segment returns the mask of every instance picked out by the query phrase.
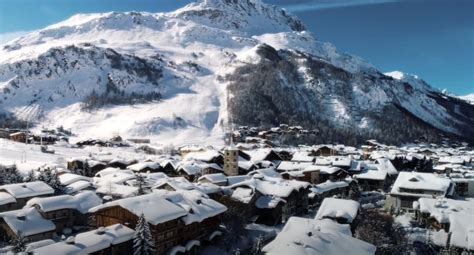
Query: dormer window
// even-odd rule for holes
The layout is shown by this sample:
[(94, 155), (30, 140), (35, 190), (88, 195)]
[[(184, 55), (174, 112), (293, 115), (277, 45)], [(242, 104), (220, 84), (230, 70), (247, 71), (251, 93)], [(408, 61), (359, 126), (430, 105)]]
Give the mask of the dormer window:
[(408, 180), (411, 182), (419, 182), (419, 181), (416, 177), (414, 177)]
[(19, 220), (23, 221), (26, 220), (26, 215), (22, 213), (18, 213), (20, 214), (17, 214), (16, 218)]

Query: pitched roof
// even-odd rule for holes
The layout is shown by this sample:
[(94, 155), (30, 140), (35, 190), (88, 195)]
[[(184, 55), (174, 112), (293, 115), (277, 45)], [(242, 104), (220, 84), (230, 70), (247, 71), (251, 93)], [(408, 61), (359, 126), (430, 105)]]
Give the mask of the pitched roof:
[(78, 211), (83, 214), (87, 213), (89, 209), (98, 205), (102, 204), (102, 200), (97, 196), (95, 192), (89, 191), (84, 191), (73, 196), (69, 195), (62, 195), (58, 196), (48, 197), (40, 198), (42, 197), (34, 198), (30, 199), (26, 204), (25, 208), (31, 207), (38, 206), (42, 212), (47, 212), (64, 209), (74, 209)]
[(129, 211), (139, 217), (143, 212), (146, 220), (150, 223), (154, 225), (173, 220), (187, 215), (187, 211), (181, 207), (165, 199), (162, 195), (155, 193), (148, 194), (134, 197), (122, 199), (106, 203), (102, 205), (93, 208), (88, 211), (95, 212), (104, 209), (116, 206), (119, 206)]
[(43, 255), (50, 255), (53, 250), (57, 254), (69, 255), (76, 254), (89, 254), (103, 250), (111, 246), (128, 241), (132, 239), (135, 231), (121, 224), (116, 224), (91, 231), (81, 233), (73, 237), (74, 243), (60, 242), (41, 247), (34, 250), (34, 254)]
[(270, 255), (292, 254), (307, 255), (336, 255), (347, 254), (370, 255), (375, 253), (376, 247), (373, 245), (352, 237), (348, 235), (335, 225), (325, 223), (321, 224), (314, 220), (297, 217), (291, 217), (288, 221), (283, 229), (272, 242), (266, 245), (263, 249), (263, 253)]
[(346, 218), (349, 223), (353, 221), (357, 215), (359, 208), (359, 203), (355, 201), (351, 200), (340, 199), (334, 198), (325, 198), (322, 203), (314, 219), (320, 220), (326, 218)]
[[(421, 190), (427, 190), (431, 191), (440, 192), (443, 197), (446, 194), (451, 182), (448, 178), (442, 177), (436, 175), (431, 173), (411, 172), (400, 172), (391, 190), (390, 194), (407, 195), (414, 195), (411, 193), (407, 193), (400, 190), (400, 189)], [(416, 195), (422, 196), (426, 196), (421, 193)]]
[(55, 230), (56, 228), (55, 224), (51, 221), (43, 218), (35, 208), (26, 208), (17, 210), (0, 213), (0, 218), (3, 218), (6, 223), (14, 233), (18, 234), (21, 230), (22, 235), (28, 236), (51, 231)]
[(14, 197), (18, 199), (19, 198), (31, 197), (45, 195), (49, 195), (54, 193), (54, 189), (45, 183), (41, 181), (34, 181), (36, 182), (21, 183), (13, 184), (9, 184), (0, 186), (0, 190), (4, 190), (10, 194)]

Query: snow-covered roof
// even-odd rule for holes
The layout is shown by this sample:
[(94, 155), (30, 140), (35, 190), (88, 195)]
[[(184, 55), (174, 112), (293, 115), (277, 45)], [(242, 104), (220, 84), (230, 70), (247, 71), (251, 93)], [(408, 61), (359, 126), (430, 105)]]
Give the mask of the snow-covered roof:
[(248, 170), (253, 167), (256, 166), (250, 161), (244, 160), (240, 157), (238, 161), (238, 167), (243, 169)]
[(330, 166), (332, 163), (331, 159), (330, 159), (327, 157), (317, 157), (315, 163), (316, 165), (323, 166)]
[(108, 167), (104, 169), (99, 171), (95, 174), (95, 177), (103, 177), (107, 175), (115, 173), (121, 171), (119, 170), (121, 169), (112, 167)]
[(450, 223), (449, 232), (451, 232), (450, 245), (453, 246), (466, 249), (471, 251), (474, 250), (474, 228), (473, 215), (472, 211), (468, 213), (464, 211), (459, 213), (449, 215), (449, 219)]
[(16, 201), (15, 197), (14, 197), (8, 193), (6, 192), (0, 192), (0, 205), (3, 205), (11, 203), (16, 203)]
[(196, 190), (188, 191), (184, 190), (180, 190), (175, 192), (170, 192), (162, 190), (154, 190), (155, 193), (162, 194), (168, 200), (186, 210), (187, 215), (181, 218), (184, 223), (188, 225), (195, 222), (201, 222), (206, 219), (220, 214), (227, 211), (227, 207), (214, 200), (210, 198), (206, 195), (201, 192)]
[(41, 181), (37, 181), (33, 182), (23, 183), (12, 184), (8, 184), (0, 186), (0, 191), (4, 190), (16, 198), (22, 198), (38, 196), (45, 195), (49, 195), (54, 193), (54, 189), (45, 183)]
[(228, 185), (233, 185), (247, 180), (251, 179), (251, 176), (245, 175), (239, 175), (235, 176), (229, 176), (227, 177), (228, 183)]
[(46, 240), (42, 240), (34, 242), (28, 243), (26, 246), (26, 251), (31, 251), (38, 248), (53, 244), (55, 243), (54, 240), (50, 239), (44, 239)]
[(252, 189), (251, 188), (237, 187), (232, 193), (231, 198), (240, 201), (244, 203), (249, 203), (251, 200), (254, 194)]
[(193, 161), (187, 161), (180, 164), (179, 165), (177, 169), (179, 171), (183, 171), (187, 174), (189, 175), (193, 175), (200, 174), (202, 169), (202, 168), (196, 161), (192, 160)]
[(344, 233), (340, 232), (338, 228), (330, 228), (329, 226), (319, 223), (315, 220), (297, 217), (291, 217), (288, 221), (283, 229), (274, 240), (265, 246), (262, 251), (266, 254), (271, 255), (291, 254), (306, 255), (337, 255), (346, 254), (371, 255), (375, 253), (376, 247), (373, 245), (357, 239)]
[(321, 168), (320, 169), (320, 173), (323, 173), (331, 175), (343, 169), (339, 168), (340, 167), (323, 167)]
[(34, 250), (34, 254), (43, 255), (50, 255), (53, 250), (57, 254), (67, 255), (84, 254), (91, 254), (105, 249), (113, 245), (119, 244), (128, 241), (132, 239), (135, 231), (121, 224), (115, 224), (110, 226), (104, 227), (79, 234), (74, 237), (72, 243), (64, 242), (60, 242), (41, 247)]
[(285, 161), (281, 161), (277, 168), (278, 171), (295, 171), (302, 170), (310, 166), (313, 166), (312, 162), (301, 162)]
[(283, 199), (278, 197), (270, 196), (260, 196), (255, 202), (255, 206), (258, 208), (263, 209), (270, 208), (274, 208), (280, 203), (285, 203), (287, 202)]
[(417, 206), (421, 213), (429, 213), (430, 217), (434, 218), (440, 223), (449, 223), (450, 215), (456, 215), (460, 213), (474, 215), (474, 200), (458, 200), (443, 198), (419, 198)]
[(173, 220), (187, 215), (187, 211), (181, 207), (171, 202), (166, 199), (161, 195), (157, 193), (148, 194), (134, 197), (122, 199), (106, 203), (102, 205), (90, 209), (91, 213), (104, 209), (116, 206), (119, 206), (129, 211), (137, 216), (139, 216), (143, 213), (147, 222), (148, 222), (154, 225)]
[(64, 192), (67, 194), (72, 194), (90, 187), (92, 186), (92, 183), (87, 181), (82, 180), (78, 180), (80, 181), (77, 181), (68, 185), (64, 188)]
[(99, 166), (104, 166), (107, 164), (101, 161), (95, 160), (88, 160), (87, 163), (89, 167), (95, 167), (101, 165)]
[(135, 196), (138, 192), (138, 187), (123, 185), (113, 183), (109, 183), (102, 186), (100, 186), (96, 189), (96, 193), (106, 195), (112, 195), (112, 196), (124, 198), (131, 197)]
[(200, 181), (205, 179), (212, 183), (226, 183), (227, 181), (227, 176), (221, 173), (218, 173), (214, 174), (210, 174), (204, 175), (197, 180)]
[(256, 150), (244, 151), (251, 157), (251, 161), (255, 163), (256, 162), (264, 161), (273, 151), (272, 149), (266, 148), (265, 148), (254, 149)]
[(200, 161), (209, 162), (222, 155), (221, 154), (219, 151), (215, 150), (206, 150), (204, 151), (190, 152), (186, 154), (183, 156), (183, 160), (196, 160)]
[(166, 184), (173, 188), (175, 190), (190, 190), (195, 189), (195, 185), (183, 177), (169, 177), (167, 178), (163, 178), (156, 181), (155, 184), (154, 188), (159, 188)]
[(55, 224), (51, 221), (43, 218), (38, 211), (34, 208), (26, 208), (17, 210), (0, 213), (0, 218), (2, 218), (14, 233), (18, 234), (20, 231), (23, 235), (28, 236), (51, 231), (55, 230), (56, 228)]
[(332, 165), (338, 167), (350, 167), (351, 163), (351, 157), (335, 156), (331, 157), (330, 158), (332, 162)]
[(359, 208), (359, 203), (355, 201), (351, 200), (340, 199), (334, 198), (325, 198), (322, 203), (315, 217), (316, 220), (320, 220), (326, 218), (334, 219), (339, 218), (343, 218), (347, 219), (347, 222), (350, 223), (354, 220), (357, 215)]
[(387, 177), (387, 172), (376, 169), (378, 170), (376, 170), (368, 169), (370, 170), (365, 170), (361, 173), (353, 176), (357, 179), (372, 180), (377, 180), (381, 181), (386, 179)]
[(319, 194), (326, 192), (338, 188), (348, 187), (349, 183), (345, 181), (335, 181), (327, 180), (326, 182), (315, 185), (314, 186), (311, 190), (313, 192)]
[(129, 165), (133, 163), (134, 161), (135, 160), (131, 160), (120, 158), (115, 158), (110, 161), (109, 160), (109, 164), (113, 164), (116, 163), (125, 165)]
[(127, 169), (129, 169), (133, 171), (139, 172), (144, 170), (145, 169), (149, 168), (153, 170), (156, 170), (160, 168), (161, 167), (159, 163), (155, 162), (140, 162), (142, 163), (138, 163), (128, 166)]
[[(441, 197), (445, 195), (450, 185), (451, 181), (447, 178), (435, 175), (431, 173), (411, 172), (400, 172), (391, 190), (391, 194), (400, 195), (413, 195), (413, 193), (409, 193), (401, 191), (400, 189), (418, 190), (423, 191), (423, 190), (430, 191), (440, 192)], [(416, 195), (423, 196), (421, 191), (420, 194)]]
[(378, 163), (378, 167), (380, 170), (385, 172), (390, 175), (397, 175), (398, 173), (397, 169), (395, 168), (389, 159), (383, 158), (380, 158), (376, 159), (376, 161)]
[(38, 206), (41, 211), (45, 212), (49, 212), (57, 210), (66, 209), (74, 209), (78, 211), (83, 214), (87, 213), (89, 209), (102, 204), (102, 200), (97, 196), (95, 192), (89, 191), (84, 191), (73, 196), (69, 195), (63, 195), (51, 197), (37, 198), (33, 198), (29, 200), (26, 204), (25, 208)]
[(306, 151), (298, 151), (293, 154), (291, 161), (300, 162), (312, 162), (314, 159), (314, 157), (307, 155), (310, 154)]
[(205, 194), (211, 194), (219, 192), (222, 190), (221, 187), (216, 185), (212, 183), (197, 183), (196, 185), (195, 183), (195, 188)]
[(310, 184), (306, 182), (299, 181), (293, 180), (285, 180), (278, 178), (272, 178), (266, 177), (263, 180), (259, 179), (253, 178), (249, 180), (241, 182), (231, 186), (231, 188), (246, 186), (252, 188), (253, 190), (257, 190), (264, 195), (276, 196), (282, 198), (288, 197), (293, 191), (298, 191), (303, 188), (307, 188)]
[(465, 163), (467, 161), (469, 161), (469, 159), (468, 157), (454, 156), (448, 156), (446, 157), (442, 157), (437, 161), (440, 163), (444, 163), (457, 164), (461, 165)]
[(84, 181), (92, 182), (92, 179), (88, 177), (85, 176), (72, 173), (63, 173), (58, 176), (59, 180), (62, 185), (66, 186), (73, 183), (81, 180)]
[(102, 177), (94, 177), (94, 183), (98, 186), (108, 185), (110, 183), (118, 184), (122, 184), (129, 180), (135, 179), (135, 173), (131, 170), (125, 170), (115, 169), (114, 173), (110, 168), (110, 171), (102, 174), (100, 176)]

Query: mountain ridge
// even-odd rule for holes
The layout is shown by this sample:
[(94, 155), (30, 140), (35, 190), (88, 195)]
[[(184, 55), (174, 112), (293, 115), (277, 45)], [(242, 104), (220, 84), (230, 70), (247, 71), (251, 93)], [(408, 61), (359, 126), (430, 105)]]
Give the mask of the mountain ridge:
[[(327, 127), (346, 130), (351, 126), (355, 135), (362, 139), (385, 128), (383, 111), (396, 112), (396, 120), (417, 118), (429, 126), (416, 125), (417, 129), (428, 130), (432, 139), (441, 134), (450, 134), (468, 139), (474, 137), (467, 127), (474, 122), (474, 116), (470, 116), (471, 105), (442, 94), (417, 77), (399, 73), (383, 74), (361, 58), (340, 52), (331, 44), (318, 41), (297, 18), (283, 10), (256, 0), (201, 0), (172, 12), (164, 13), (129, 12), (125, 13), (79, 14), (64, 21), (27, 35), (0, 47), (0, 105), (4, 113), (43, 125), (61, 125), (78, 133), (81, 137), (108, 136), (114, 133), (130, 136), (150, 136), (163, 143), (186, 143), (199, 142), (222, 143), (228, 126), (229, 116), (240, 116), (232, 122), (243, 125), (253, 124), (251, 117), (238, 115), (239, 107), (246, 108), (246, 102), (254, 102), (256, 107), (270, 103), (276, 106), (283, 99), (270, 93), (284, 93), (295, 102), (284, 106), (292, 111), (274, 107), (280, 114), (269, 114), (268, 118), (278, 119), (280, 123), (304, 124), (317, 128), (317, 121), (328, 121)], [(247, 74), (260, 81), (260, 77), (250, 69), (266, 68), (269, 64), (275, 66), (273, 83), (265, 93), (239, 95), (234, 84), (240, 72), (250, 68)], [(92, 96), (101, 98), (99, 107), (89, 113), (80, 108)], [(79, 95), (71, 91), (71, 74), (82, 90)], [(113, 100), (134, 103), (131, 107), (114, 104)], [(302, 115), (290, 118), (289, 111)], [(261, 124), (278, 124), (262, 120)], [(47, 78), (47, 73), (58, 74)], [(249, 80), (247, 86), (256, 82)], [(28, 80), (23, 76), (29, 72)]]

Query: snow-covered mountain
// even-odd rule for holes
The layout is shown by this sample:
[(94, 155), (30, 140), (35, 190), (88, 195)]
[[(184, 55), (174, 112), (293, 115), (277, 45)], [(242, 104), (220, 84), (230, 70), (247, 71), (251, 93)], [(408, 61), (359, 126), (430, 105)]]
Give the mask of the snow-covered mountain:
[(318, 41), (296, 17), (277, 7), (265, 4), (258, 0), (201, 0), (170, 13), (122, 13), (78, 14), (67, 20), (26, 35), (0, 47), (0, 109), (16, 118), (35, 122), (38, 126), (65, 126), (82, 137), (108, 137), (114, 134), (139, 137), (146, 136), (163, 143), (221, 142), (229, 119), (240, 125), (265, 125), (281, 123), (300, 124), (310, 127), (332, 127), (336, 130), (351, 130), (359, 134), (380, 134), (387, 127), (386, 123), (410, 120), (417, 129), (446, 132), (470, 138), (474, 137), (467, 127), (473, 123), (472, 107), (463, 101), (441, 94), (417, 77), (398, 73), (383, 74), (362, 59), (339, 51), (331, 44)]
[(458, 97), (464, 100), (470, 102), (468, 103), (474, 104), (474, 94), (467, 94), (469, 95), (460, 96)]

